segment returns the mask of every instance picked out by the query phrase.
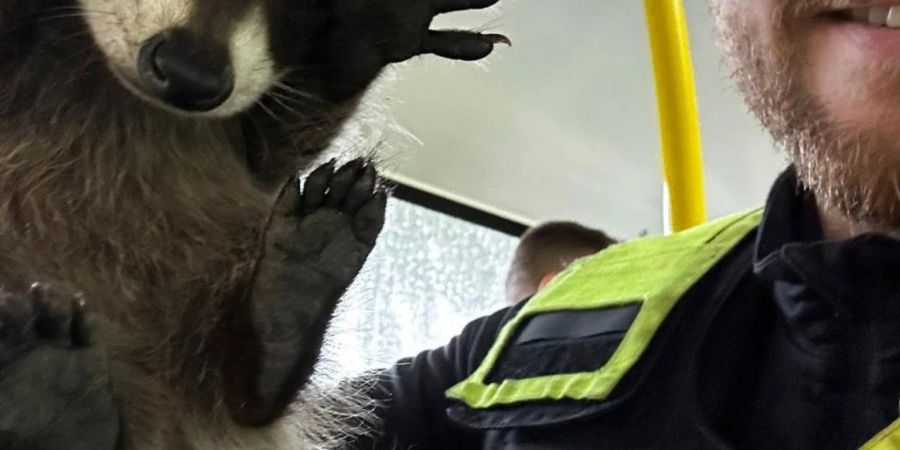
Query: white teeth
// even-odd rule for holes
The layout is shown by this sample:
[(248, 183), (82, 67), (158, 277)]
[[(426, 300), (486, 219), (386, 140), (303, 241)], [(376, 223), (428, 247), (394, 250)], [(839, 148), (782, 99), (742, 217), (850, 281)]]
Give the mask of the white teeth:
[(870, 9), (868, 17), (868, 23), (871, 25), (883, 26), (886, 25), (889, 14), (891, 8), (885, 7), (874, 7)]
[(886, 26), (892, 28), (900, 28), (900, 7), (891, 7), (888, 16), (886, 20)]
[(864, 23), (875, 26), (894, 28), (900, 28), (900, 5), (897, 6), (887, 7), (856, 8), (849, 10), (849, 16), (854, 21)]

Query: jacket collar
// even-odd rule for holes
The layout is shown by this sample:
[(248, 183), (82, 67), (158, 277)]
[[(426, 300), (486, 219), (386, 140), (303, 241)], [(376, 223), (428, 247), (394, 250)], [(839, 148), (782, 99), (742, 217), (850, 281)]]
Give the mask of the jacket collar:
[[(894, 320), (900, 316), (900, 242), (882, 235), (867, 234), (843, 241), (824, 241), (814, 195), (799, 184), (794, 167), (789, 167), (778, 179), (771, 190), (756, 242), (754, 270), (758, 276), (776, 283), (776, 301), (781, 309), (787, 311), (790, 319), (808, 315), (813, 308), (821, 320), (827, 317), (870, 317), (887, 314)], [(797, 304), (800, 298), (804, 299), (804, 305)], [(820, 304), (810, 304), (813, 298)]]

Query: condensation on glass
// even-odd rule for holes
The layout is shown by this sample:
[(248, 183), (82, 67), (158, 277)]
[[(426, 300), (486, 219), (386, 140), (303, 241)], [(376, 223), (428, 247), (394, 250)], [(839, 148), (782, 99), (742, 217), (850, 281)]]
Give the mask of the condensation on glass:
[(369, 369), (389, 366), (400, 358), (442, 345), (459, 332), (470, 320), (503, 308), (505, 275), (517, 241), (514, 237), (400, 200), (391, 199), (388, 204), (385, 228), (364, 269), (346, 295), (330, 333), (325, 353), (332, 362), (332, 376), (350, 376)]

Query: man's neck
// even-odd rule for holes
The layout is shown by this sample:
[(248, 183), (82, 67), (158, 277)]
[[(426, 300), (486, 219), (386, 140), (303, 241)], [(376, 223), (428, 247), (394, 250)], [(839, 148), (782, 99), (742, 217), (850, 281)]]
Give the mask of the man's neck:
[(885, 235), (895, 239), (900, 239), (900, 230), (887, 228), (882, 226), (877, 226), (870, 223), (854, 221), (848, 218), (843, 214), (832, 209), (828, 209), (819, 203), (818, 208), (824, 240), (835, 241), (850, 239), (863, 234), (872, 233), (876, 233)]

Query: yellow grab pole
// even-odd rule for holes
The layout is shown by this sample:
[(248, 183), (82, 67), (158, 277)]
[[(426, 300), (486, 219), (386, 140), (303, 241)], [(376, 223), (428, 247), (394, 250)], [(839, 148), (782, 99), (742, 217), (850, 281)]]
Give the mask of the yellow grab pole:
[(669, 194), (669, 205), (672, 231), (680, 231), (702, 223), (706, 221), (699, 118), (687, 26), (682, 0), (644, 0), (656, 82), (660, 124), (661, 148), (665, 179)]

